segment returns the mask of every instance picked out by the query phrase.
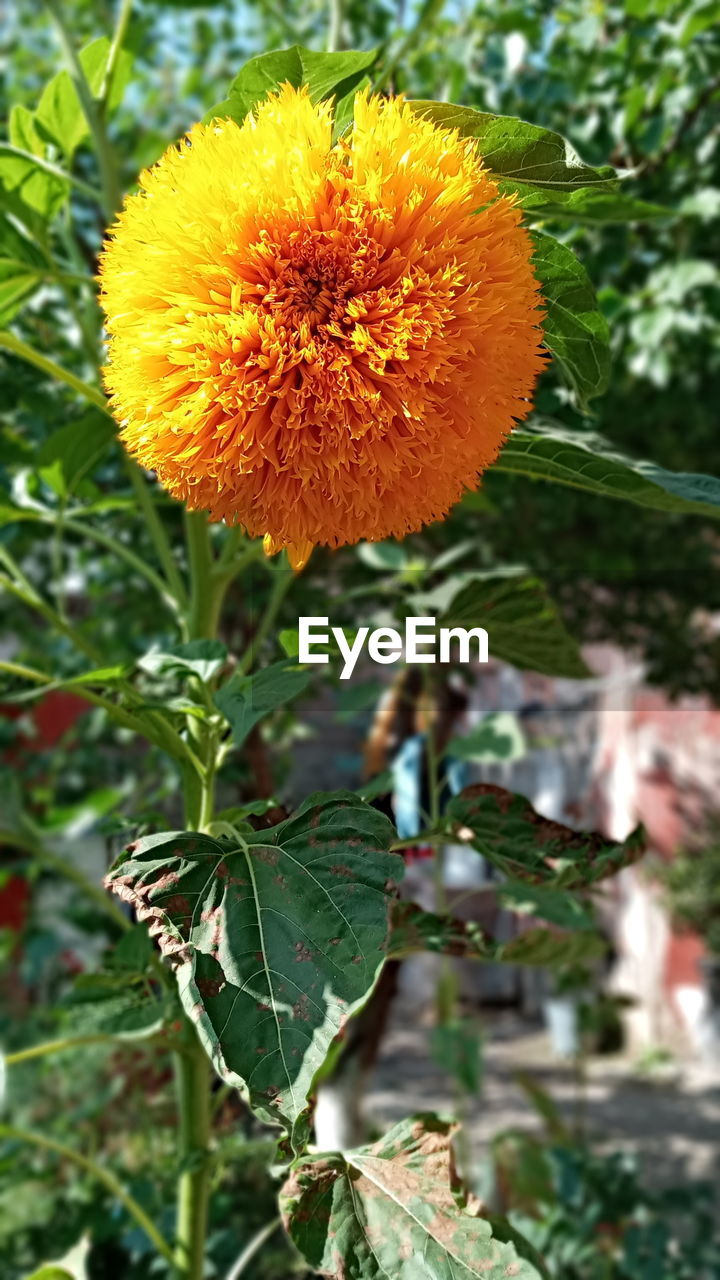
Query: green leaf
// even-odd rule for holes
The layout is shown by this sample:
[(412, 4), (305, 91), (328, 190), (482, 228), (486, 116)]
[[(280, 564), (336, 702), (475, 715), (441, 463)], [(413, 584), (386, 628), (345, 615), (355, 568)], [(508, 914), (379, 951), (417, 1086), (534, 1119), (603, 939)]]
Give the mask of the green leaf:
[(75, 421), (55, 431), (40, 448), (36, 465), (43, 480), (62, 498), (67, 498), (75, 491), (82, 480), (91, 473), (108, 452), (116, 440), (116, 429), (112, 419), (92, 407)]
[[(154, 995), (147, 986), (131, 982), (126, 975), (119, 975), (115, 982), (103, 983), (101, 974), (95, 982), (94, 975), (88, 975), (85, 982), (79, 981), (64, 1009), (73, 1035), (101, 1034), (126, 1039), (143, 1038), (161, 1031), (168, 1012), (165, 1002)], [(121, 982), (123, 989), (117, 990)]]
[(457, 919), (451, 916), (428, 912), (415, 903), (402, 899), (393, 905), (391, 921), (392, 925), (387, 955), (392, 958), (403, 958), (414, 953), (427, 951), (442, 954), (455, 955), (470, 959), (489, 960), (494, 959), (494, 943), (476, 922)]
[(576, 433), (552, 422), (533, 421), (529, 426), (513, 431), (493, 469), (552, 482), (655, 510), (697, 514), (720, 519), (720, 479), (708, 475), (670, 472), (650, 462), (627, 458), (597, 434)]
[[(89, 127), (72, 79), (67, 71), (61, 71), (50, 80), (43, 91), (35, 115), (35, 122), (39, 132), (63, 150), (67, 159), (71, 159), (77, 148), (89, 134)], [(80, 51), (79, 58), (93, 97), (98, 98), (102, 86), (112, 43), (107, 37), (99, 37)], [(107, 106), (111, 112), (120, 100), (130, 78), (133, 56), (124, 48), (119, 51)]]
[(598, 932), (580, 928), (570, 932), (537, 926), (528, 929), (506, 942), (498, 942), (491, 938), (474, 922), (428, 912), (415, 903), (403, 900), (394, 904), (388, 957), (401, 959), (419, 952), (427, 952), (450, 955), (481, 962), (512, 963), (541, 967), (572, 964), (598, 956), (606, 950), (606, 943)]
[(607, 943), (599, 932), (581, 929), (569, 932), (561, 932), (538, 926), (526, 930), (509, 941), (498, 946), (495, 958), (497, 962), (503, 963), (553, 968), (578, 964), (597, 958), (607, 951)]
[(512, 762), (520, 759), (526, 754), (526, 745), (524, 735), (516, 716), (508, 712), (496, 712), (485, 716), (481, 723), (462, 736), (453, 737), (446, 745), (446, 754), (457, 759), (470, 761), (480, 764), (494, 763), (499, 761)]
[(550, 190), (520, 183), (513, 183), (512, 188), (518, 195), (523, 213), (527, 221), (564, 220), (593, 224), (644, 222), (679, 216), (675, 210), (626, 195), (621, 186), (616, 190), (609, 191), (599, 186), (581, 187), (568, 190)]
[(526, 881), (507, 879), (497, 886), (497, 893), (501, 902), (512, 911), (542, 919), (561, 928), (573, 930), (592, 930), (596, 926), (592, 913), (579, 897), (568, 891), (544, 885), (531, 884)]
[(510, 568), (502, 571), (459, 575), (433, 591), (413, 598), (413, 609), (418, 613), (438, 611), (441, 615), (439, 624), (444, 627), (481, 627), (487, 630), (490, 656), (510, 663), (522, 669), (528, 669), (549, 675), (571, 678), (585, 678), (590, 674), (582, 658), (577, 644), (567, 631), (543, 584), (520, 569)]
[(525, 880), (535, 885), (546, 884), (556, 887), (588, 886), (616, 873), (639, 858), (645, 850), (646, 844), (643, 829), (638, 828), (623, 842), (612, 841), (600, 833), (579, 831), (539, 815), (525, 797), (491, 784), (481, 783), (466, 788), (449, 802), (446, 811), (446, 818), (451, 834), (466, 840), (511, 880)]
[(309, 672), (291, 661), (281, 661), (248, 676), (236, 674), (214, 695), (214, 703), (231, 725), (233, 740), (237, 746), (241, 746), (254, 726), (269, 713), (296, 697), (305, 690), (311, 677)]
[(476, 1277), (486, 1280), (537, 1280), (545, 1274), (531, 1247), (518, 1237), (505, 1244), (496, 1238), (492, 1219), (472, 1215), (456, 1191), (451, 1149), (452, 1124), (428, 1114), (401, 1121), (376, 1143), (350, 1151), (306, 1156), (295, 1165), (281, 1193), (281, 1210), (288, 1233), (313, 1270), (351, 1280), (464, 1280)]
[(479, 153), (486, 167), (496, 178), (504, 180), (504, 189), (510, 191), (535, 187), (552, 192), (591, 187), (596, 191), (612, 194), (617, 191), (618, 185), (614, 169), (608, 166), (597, 168), (585, 164), (569, 142), (559, 134), (513, 117), (500, 116), (450, 104), (417, 100), (411, 103), (414, 110), (446, 129), (457, 129), (462, 137), (477, 139)]
[(0, 212), (0, 325), (6, 325), (42, 281), (48, 271), (42, 255), (30, 239), (21, 233), (8, 217)]
[(174, 674), (197, 676), (203, 683), (209, 683), (227, 662), (227, 648), (222, 642), (212, 639), (197, 639), (176, 645), (163, 650), (151, 650), (139, 660), (138, 665), (143, 671), (154, 676)]
[[(377, 56), (377, 51), (321, 53), (296, 45), (289, 48), (259, 55), (248, 61), (232, 82), (227, 98), (212, 108), (205, 118), (205, 122), (218, 118), (231, 118), (240, 124), (254, 106), (286, 82), (297, 88), (307, 84), (313, 103), (332, 97), (341, 100), (358, 87)], [(347, 104), (343, 104), (343, 122), (347, 121)]]
[[(17, 216), (37, 234), (45, 222), (53, 217), (66, 201), (70, 191), (70, 183), (39, 168), (31, 159), (13, 154), (0, 144), (0, 205)], [(10, 111), (8, 123), (9, 143), (33, 156), (45, 158), (46, 142), (37, 129), (33, 113), (21, 104), (15, 104)]]
[(247, 834), (246, 841), (181, 832), (147, 837), (130, 846), (108, 877), (108, 886), (136, 908), (139, 920), (148, 920), (164, 954), (176, 965), (180, 998), (221, 1078), (246, 1092), (252, 1106), (268, 1121), (284, 1123), (298, 1142), (307, 1137), (307, 1101), (316, 1074), (346, 1019), (367, 1000), (384, 958), (389, 926), (389, 896), (403, 870), (402, 860), (388, 851), (394, 832), (386, 818), (350, 793), (311, 796), (291, 818), (269, 830)]
[(545, 307), (543, 326), (543, 340), (559, 364), (581, 407), (586, 406), (588, 400), (603, 393), (607, 387), (610, 369), (609, 331), (607, 321), (598, 309), (594, 290), (584, 268), (570, 248), (553, 238), (535, 230), (532, 234), (534, 243), (533, 263), (535, 274), (541, 286)]

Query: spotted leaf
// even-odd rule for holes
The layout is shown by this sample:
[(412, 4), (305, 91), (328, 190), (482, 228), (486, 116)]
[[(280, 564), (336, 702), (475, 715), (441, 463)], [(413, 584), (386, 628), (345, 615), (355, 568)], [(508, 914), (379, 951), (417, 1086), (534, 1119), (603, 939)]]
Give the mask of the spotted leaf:
[(346, 1280), (486, 1280), (538, 1280), (546, 1274), (532, 1247), (503, 1220), (481, 1216), (464, 1201), (454, 1174), (451, 1146), (452, 1125), (432, 1115), (422, 1115), (398, 1123), (376, 1144), (341, 1153), (326, 1153), (306, 1157), (295, 1166), (281, 1193), (281, 1206), (287, 1231), (314, 1271)]
[(176, 967), (180, 998), (221, 1078), (241, 1089), (262, 1118), (284, 1124), (298, 1143), (307, 1133), (308, 1098), (316, 1074), (347, 1017), (364, 1004), (376, 980), (387, 946), (391, 895), (404, 864), (387, 850), (395, 832), (386, 818), (351, 793), (311, 796), (292, 817), (272, 829), (221, 839), (188, 832), (150, 836), (132, 844), (109, 874), (108, 886), (135, 907), (139, 918), (147, 921), (164, 954)]

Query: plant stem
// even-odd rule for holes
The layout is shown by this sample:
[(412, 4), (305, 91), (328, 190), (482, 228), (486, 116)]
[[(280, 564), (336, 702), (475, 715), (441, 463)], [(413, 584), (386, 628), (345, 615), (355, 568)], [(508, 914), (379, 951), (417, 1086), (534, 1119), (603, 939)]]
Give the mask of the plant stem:
[(186, 1052), (175, 1054), (175, 1065), (179, 1115), (178, 1154), (181, 1166), (178, 1182), (175, 1263), (184, 1280), (203, 1280), (209, 1191), (210, 1083), (210, 1063), (199, 1043), (192, 1024), (185, 1020)]
[(50, 175), (75, 186), (77, 190), (98, 203), (102, 203), (102, 193), (98, 190), (69, 171), (40, 156), (16, 146), (3, 142), (0, 146), (0, 155), (8, 155), (28, 160), (33, 166)]
[(53, 1040), (45, 1042), (4, 1056), (4, 1062), (6, 1067), (18, 1065), (34, 1059), (69, 1050), (89, 1044), (117, 1042), (117, 1038), (106, 1034), (97, 1034)]
[(227, 1276), (225, 1280), (238, 1280), (248, 1265), (266, 1242), (275, 1232), (281, 1224), (281, 1218), (278, 1216), (260, 1229), (243, 1250), (237, 1259)]
[[(178, 1152), (180, 1164), (177, 1190), (175, 1264), (182, 1280), (203, 1280), (210, 1182), (210, 1151), (211, 1119), (210, 1096), (211, 1066), (191, 1021), (186, 1017), (183, 1021), (182, 1039), (185, 1051), (174, 1056), (179, 1115)], [(185, 525), (190, 581), (187, 631), (190, 639), (213, 638), (216, 633), (222, 596), (213, 580), (213, 559), (207, 520), (204, 514), (185, 512)], [(203, 749), (204, 772), (200, 783), (185, 770), (183, 777), (186, 829), (202, 830), (211, 822), (213, 813), (216, 742), (212, 733), (204, 733), (199, 744)]]
[(55, 0), (45, 0), (46, 6), (54, 23), (71, 78), (91, 133), (99, 167), (103, 197), (102, 203), (106, 217), (111, 221), (119, 207), (122, 197), (114, 158), (105, 127), (103, 108), (98, 100), (94, 97), (64, 17), (61, 5)]
[(172, 1264), (174, 1260), (172, 1251), (169, 1245), (140, 1205), (111, 1172), (80, 1153), (39, 1133), (0, 1123), (0, 1139), (28, 1143), (40, 1147), (76, 1164), (104, 1185), (108, 1191), (120, 1201), (164, 1258)]
[(260, 652), (262, 645), (274, 622), (283, 600), (294, 580), (295, 575), (293, 570), (289, 566), (275, 568), (271, 572), (276, 575), (267, 605), (258, 627), (246, 652), (238, 666), (240, 673), (247, 674), (252, 668)]
[(101, 390), (87, 383), (49, 358), (43, 355), (30, 345), (6, 330), (0, 330), (0, 349), (4, 349), (19, 356), (35, 366), (52, 378), (66, 384), (108, 416), (112, 417), (105, 397)]
[(187, 595), (183, 581), (165, 529), (157, 510), (150, 488), (140, 467), (130, 457), (126, 455), (126, 467), (132, 487), (145, 520), (159, 560), (172, 594), (183, 608), (187, 603)]
[(332, 53), (340, 50), (342, 46), (342, 32), (344, 16), (344, 5), (343, 0), (329, 0), (329, 21), (327, 45), (327, 51)]
[(188, 629), (191, 639), (212, 638), (216, 634), (222, 597), (213, 576), (214, 563), (207, 518), (204, 513), (185, 511), (184, 516), (190, 578), (190, 597)]

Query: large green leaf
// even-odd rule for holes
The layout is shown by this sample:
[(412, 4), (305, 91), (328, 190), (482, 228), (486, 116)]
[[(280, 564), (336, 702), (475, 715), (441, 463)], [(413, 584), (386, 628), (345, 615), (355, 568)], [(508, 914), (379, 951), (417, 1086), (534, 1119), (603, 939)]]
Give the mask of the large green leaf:
[(720, 479), (708, 475), (670, 472), (653, 463), (629, 458), (618, 452), (599, 435), (574, 432), (552, 422), (535, 421), (512, 433), (494, 467), (498, 470), (557, 483), (599, 495), (631, 502), (647, 508), (672, 512), (700, 514), (720, 519)]
[(281, 661), (248, 676), (236, 674), (215, 694), (214, 703), (230, 723), (235, 744), (241, 746), (254, 726), (268, 714), (297, 696), (304, 691), (310, 681), (310, 672), (290, 661)]
[(413, 597), (413, 607), (418, 614), (437, 612), (442, 627), (483, 627), (488, 631), (489, 656), (544, 674), (570, 678), (583, 678), (590, 675), (576, 643), (567, 631), (557, 610), (540, 581), (521, 570), (509, 569), (502, 571), (458, 575), (438, 588)]
[(148, 920), (164, 954), (176, 965), (180, 998), (220, 1076), (246, 1093), (251, 1103), (266, 1120), (282, 1122), (301, 1142), (307, 1131), (307, 1100), (316, 1074), (347, 1017), (365, 1002), (379, 973), (388, 937), (390, 897), (403, 870), (402, 860), (388, 851), (394, 832), (387, 819), (351, 793), (311, 796), (291, 818), (270, 830), (221, 839), (187, 832), (166, 833), (139, 840), (126, 851), (108, 877), (108, 886), (135, 907), (140, 919)]
[(209, 120), (229, 117), (241, 123), (254, 106), (286, 81), (297, 88), (303, 85), (308, 86), (312, 100), (316, 102), (332, 97), (341, 100), (358, 87), (377, 56), (376, 51), (366, 52), (353, 51), (329, 53), (316, 52), (298, 45), (285, 49), (259, 55), (246, 63), (231, 84), (227, 98), (212, 108), (204, 119)]
[(588, 187), (609, 193), (616, 192), (618, 186), (614, 169), (610, 167), (595, 168), (584, 163), (569, 142), (559, 134), (514, 117), (500, 116), (446, 103), (418, 100), (411, 104), (415, 110), (444, 128), (457, 130), (464, 137), (477, 139), (479, 154), (488, 170), (496, 177), (504, 180), (509, 189), (532, 186), (548, 191), (572, 191), (578, 188)]
[(575, 392), (581, 406), (585, 406), (589, 399), (604, 392), (608, 384), (610, 365), (609, 331), (607, 322), (598, 308), (594, 290), (584, 268), (570, 248), (552, 237), (537, 231), (533, 233), (534, 244), (533, 263), (535, 274), (541, 286), (545, 309), (543, 324), (543, 340), (561, 367), (564, 375)]
[(351, 1280), (494, 1280), (537, 1280), (546, 1273), (534, 1250), (504, 1223), (472, 1213), (456, 1188), (451, 1148), (452, 1124), (428, 1114), (404, 1119), (375, 1144), (340, 1153), (323, 1153), (305, 1157), (295, 1165), (281, 1193), (281, 1210), (289, 1234), (314, 1271)]
[(535, 219), (559, 218), (593, 222), (630, 222), (669, 216), (672, 211), (625, 195), (613, 169), (608, 166), (597, 168), (585, 164), (569, 142), (559, 134), (517, 118), (500, 116), (446, 103), (415, 101), (412, 106), (442, 127), (457, 129), (461, 136), (475, 138), (484, 165), (498, 181), (501, 193), (518, 195), (525, 215)]
[(526, 880), (530, 884), (563, 887), (588, 886), (614, 874), (640, 857), (646, 849), (643, 828), (637, 828), (622, 842), (614, 841), (597, 832), (580, 831), (540, 816), (525, 797), (492, 784), (480, 783), (466, 788), (447, 805), (446, 818), (450, 832), (467, 841), (512, 880)]

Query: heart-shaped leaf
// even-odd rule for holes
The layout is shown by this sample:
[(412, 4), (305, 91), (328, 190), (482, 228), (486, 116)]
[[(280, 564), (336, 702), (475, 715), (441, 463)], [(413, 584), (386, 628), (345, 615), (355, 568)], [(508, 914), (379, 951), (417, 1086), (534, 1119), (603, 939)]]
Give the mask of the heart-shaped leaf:
[(508, 1280), (538, 1280), (546, 1273), (534, 1250), (504, 1221), (474, 1215), (461, 1201), (452, 1162), (452, 1124), (429, 1114), (401, 1121), (375, 1144), (342, 1153), (324, 1153), (305, 1158), (295, 1166), (281, 1193), (281, 1209), (289, 1234), (314, 1271), (351, 1280), (457, 1280)]
[(386, 953), (391, 893), (403, 870), (402, 860), (388, 851), (394, 832), (387, 819), (351, 793), (311, 796), (290, 819), (269, 830), (220, 839), (190, 832), (166, 833), (139, 840), (129, 848), (107, 878), (109, 887), (134, 906), (140, 919), (148, 920), (163, 952), (176, 965), (180, 998), (221, 1078), (247, 1092), (250, 1102), (265, 1119), (284, 1123), (299, 1142), (307, 1132), (307, 1101), (315, 1076), (345, 1020), (368, 999)]

